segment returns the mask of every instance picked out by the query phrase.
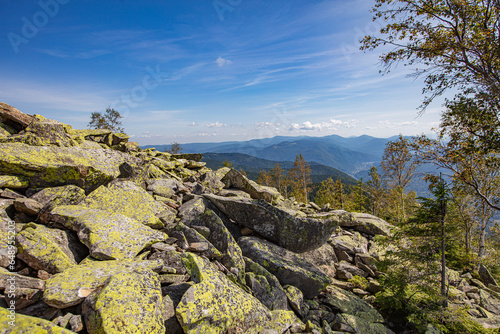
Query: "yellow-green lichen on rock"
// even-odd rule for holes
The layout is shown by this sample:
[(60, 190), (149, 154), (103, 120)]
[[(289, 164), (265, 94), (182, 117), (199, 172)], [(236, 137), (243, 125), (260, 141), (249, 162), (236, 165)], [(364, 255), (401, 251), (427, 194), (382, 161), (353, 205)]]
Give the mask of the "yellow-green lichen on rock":
[(72, 184), (77, 185), (87, 191), (91, 191), (101, 185), (109, 182), (120, 175), (120, 165), (126, 162), (133, 166), (139, 165), (140, 160), (129, 155), (117, 151), (98, 149), (85, 149), (78, 147), (32, 146), (21, 143), (0, 143), (0, 174), (23, 176), (30, 179), (30, 187), (39, 188)]
[(76, 334), (71, 331), (58, 326), (47, 320), (42, 319), (30, 316), (23, 315), (7, 309), (0, 307), (0, 333), (5, 334)]
[(68, 255), (69, 247), (66, 253), (62, 247), (63, 238), (61, 235), (65, 232), (54, 229), (50, 229), (42, 225), (38, 225), (34, 223), (28, 223), (16, 237), (16, 245), (18, 249), (18, 257), (36, 270), (44, 270), (52, 274), (59, 273), (77, 264), (76, 260)]
[(91, 209), (87, 207), (79, 205), (56, 206), (49, 214), (51, 220), (72, 230), (78, 233), (79, 240), (88, 247), (90, 251), (90, 255), (97, 259), (103, 260), (132, 258), (145, 248), (157, 242), (164, 241), (168, 237), (165, 233), (151, 229), (135, 220), (126, 216), (96, 209)]
[(150, 261), (148, 260), (116, 260), (114, 261), (87, 261), (85, 265), (81, 264), (70, 268), (62, 273), (57, 274), (49, 278), (46, 282), (43, 300), (47, 305), (61, 309), (76, 305), (80, 303), (92, 292), (100, 286), (103, 285), (108, 278), (121, 272), (142, 272), (147, 270), (160, 271), (163, 266), (163, 261), (159, 260)]
[(102, 186), (91, 193), (86, 198), (81, 204), (89, 208), (96, 209), (121, 214), (136, 220), (141, 223), (150, 227), (157, 228), (163, 227), (162, 223), (156, 215), (165, 210), (164, 206), (156, 201), (151, 195), (131, 181), (113, 182), (107, 186)]
[(29, 187), (29, 179), (25, 177), (20, 176), (6, 175), (0, 175), (0, 188), (22, 189), (25, 188)]
[(246, 293), (215, 268), (212, 264), (193, 254), (188, 254), (184, 260), (186, 267), (190, 273), (193, 281), (197, 283), (186, 291), (176, 309), (176, 315), (185, 333), (192, 334), (217, 334), (224, 333), (231, 328), (239, 328), (247, 333), (258, 333), (272, 317), (269, 310), (254, 297)]
[(159, 279), (157, 274), (149, 270), (139, 272), (120, 272), (108, 278), (101, 287), (90, 294), (83, 303), (83, 310), (87, 331), (91, 333), (122, 334), (134, 334), (138, 333), (161, 334), (165, 333), (163, 314), (164, 307)]

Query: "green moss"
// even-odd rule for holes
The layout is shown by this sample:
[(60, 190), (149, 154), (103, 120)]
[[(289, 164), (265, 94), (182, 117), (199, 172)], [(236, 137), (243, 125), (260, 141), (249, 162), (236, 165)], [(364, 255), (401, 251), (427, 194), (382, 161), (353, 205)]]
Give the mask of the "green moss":
[(29, 179), (25, 177), (20, 176), (4, 175), (0, 175), (0, 188), (20, 189), (29, 187)]

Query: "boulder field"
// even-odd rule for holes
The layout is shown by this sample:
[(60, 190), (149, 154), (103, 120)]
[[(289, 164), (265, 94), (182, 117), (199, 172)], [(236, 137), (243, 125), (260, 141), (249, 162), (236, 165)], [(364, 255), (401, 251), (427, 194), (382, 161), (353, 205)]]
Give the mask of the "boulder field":
[[(236, 170), (228, 168), (213, 170), (206, 168), (199, 154), (174, 155), (152, 149), (141, 149), (125, 135), (106, 130), (76, 130), (68, 125), (36, 115), (28, 115), (4, 103), (0, 105), (0, 333), (146, 333), (151, 334), (204, 333), (256, 333), (268, 334), (303, 333), (334, 333), (391, 334), (391, 324), (371, 304), (380, 287), (377, 280), (381, 275), (376, 265), (383, 253), (374, 236), (390, 234), (392, 226), (379, 218), (366, 214), (321, 210), (313, 203), (298, 203), (282, 197), (276, 189), (258, 185)], [(484, 269), (481, 281), (456, 274), (453, 290), (457, 302), (469, 305), (471, 315), (486, 327), (497, 328), (500, 322), (500, 289)], [(365, 277), (368, 283), (363, 289), (350, 281), (355, 276)]]

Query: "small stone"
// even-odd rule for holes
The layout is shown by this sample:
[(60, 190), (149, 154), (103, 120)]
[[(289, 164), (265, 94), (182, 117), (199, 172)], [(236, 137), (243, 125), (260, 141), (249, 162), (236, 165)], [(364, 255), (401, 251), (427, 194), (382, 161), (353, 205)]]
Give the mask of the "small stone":
[(50, 274), (47, 272), (43, 270), (38, 270), (37, 275), (37, 277), (43, 280), (46, 280), (50, 278), (51, 276), (52, 278), (52, 274)]
[(189, 251), (196, 252), (201, 252), (208, 251), (209, 247), (209, 244), (206, 242), (196, 242), (198, 243), (193, 243), (189, 245), (187, 250)]

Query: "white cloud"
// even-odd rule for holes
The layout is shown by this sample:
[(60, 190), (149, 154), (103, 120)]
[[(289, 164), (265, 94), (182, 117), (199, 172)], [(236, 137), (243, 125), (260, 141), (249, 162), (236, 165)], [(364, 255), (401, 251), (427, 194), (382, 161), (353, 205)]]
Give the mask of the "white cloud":
[(219, 67), (224, 67), (222, 66), (228, 65), (232, 63), (233, 62), (227, 59), (221, 58), (223, 57), (218, 57), (216, 61), (216, 62)]
[(211, 123), (207, 125), (206, 126), (206, 127), (211, 128), (218, 128), (227, 127), (227, 124), (221, 123), (217, 121), (218, 122)]
[(340, 120), (331, 119), (328, 122), (314, 123), (307, 121), (301, 124), (293, 123), (289, 126), (289, 131), (299, 130), (304, 131), (318, 131), (320, 132), (325, 130), (336, 131), (340, 128), (351, 128), (356, 127), (357, 120), (342, 121)]

